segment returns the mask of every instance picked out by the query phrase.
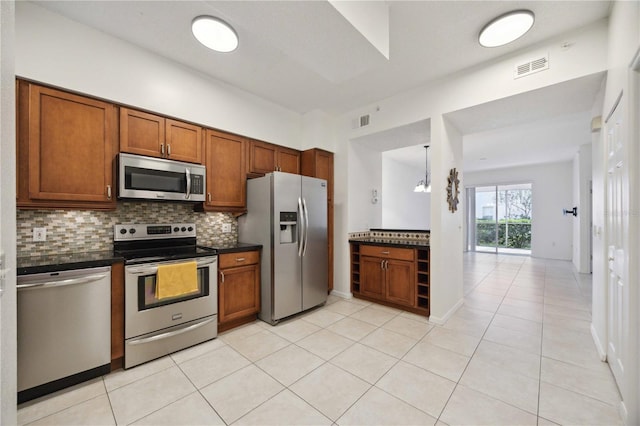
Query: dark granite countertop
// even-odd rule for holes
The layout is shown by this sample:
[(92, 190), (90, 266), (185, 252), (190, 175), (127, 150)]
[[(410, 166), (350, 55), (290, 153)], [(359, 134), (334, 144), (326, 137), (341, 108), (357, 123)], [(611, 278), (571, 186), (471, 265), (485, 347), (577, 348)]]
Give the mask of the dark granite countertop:
[(234, 243), (230, 243), (219, 245), (214, 244), (206, 246), (217, 250), (219, 254), (239, 252), (246, 251), (259, 250), (263, 249), (261, 244), (249, 243), (238, 242)]
[(22, 275), (60, 271), (105, 266), (109, 266), (115, 263), (124, 261), (123, 257), (115, 256), (112, 250), (105, 251), (70, 253), (55, 255), (36, 256), (28, 257), (20, 257), (16, 259), (17, 265), (17, 275)]
[(349, 239), (349, 243), (356, 243), (370, 245), (378, 245), (396, 247), (405, 248), (409, 248), (430, 247), (429, 240), (425, 239), (401, 239), (374, 237), (360, 237), (358, 238), (353, 238)]

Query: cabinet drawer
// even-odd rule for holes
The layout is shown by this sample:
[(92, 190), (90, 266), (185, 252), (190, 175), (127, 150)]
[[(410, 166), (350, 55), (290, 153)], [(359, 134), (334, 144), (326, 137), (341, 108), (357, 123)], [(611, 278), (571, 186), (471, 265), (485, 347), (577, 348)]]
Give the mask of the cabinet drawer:
[(402, 248), (382, 246), (360, 245), (360, 254), (366, 256), (373, 256), (381, 258), (389, 258), (393, 259), (413, 261), (415, 258), (415, 250), (413, 249)]
[(219, 268), (223, 269), (247, 265), (259, 263), (259, 251), (248, 251), (246, 252), (227, 253), (219, 255)]

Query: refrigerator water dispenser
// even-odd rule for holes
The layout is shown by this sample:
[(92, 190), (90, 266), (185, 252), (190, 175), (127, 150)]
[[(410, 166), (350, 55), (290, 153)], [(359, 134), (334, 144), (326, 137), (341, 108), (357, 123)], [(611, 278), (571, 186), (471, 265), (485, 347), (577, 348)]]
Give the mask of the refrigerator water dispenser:
[(297, 222), (297, 212), (280, 212), (280, 244), (297, 243), (297, 234), (296, 230)]

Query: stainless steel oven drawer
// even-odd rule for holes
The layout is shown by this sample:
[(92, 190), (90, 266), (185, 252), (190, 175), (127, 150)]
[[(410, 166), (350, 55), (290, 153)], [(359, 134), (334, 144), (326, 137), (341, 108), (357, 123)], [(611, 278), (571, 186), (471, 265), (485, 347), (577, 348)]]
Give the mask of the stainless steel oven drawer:
[(217, 337), (217, 315), (213, 315), (202, 319), (168, 328), (131, 339), (125, 340), (125, 354), (124, 367), (129, 368), (180, 350), (206, 341)]

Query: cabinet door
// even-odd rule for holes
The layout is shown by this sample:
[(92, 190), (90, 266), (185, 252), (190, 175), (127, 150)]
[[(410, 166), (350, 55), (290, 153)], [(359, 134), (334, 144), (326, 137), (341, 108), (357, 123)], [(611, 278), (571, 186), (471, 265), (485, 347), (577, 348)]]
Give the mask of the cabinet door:
[(278, 158), (277, 163), (278, 170), (284, 172), (296, 174), (300, 174), (300, 154), (298, 151), (286, 148), (279, 147), (277, 154)]
[(416, 279), (414, 262), (390, 259), (386, 261), (386, 292), (385, 296), (388, 301), (408, 306), (415, 306), (415, 297)]
[(205, 148), (207, 176), (207, 200), (204, 207), (236, 208), (240, 210), (246, 208), (246, 197), (245, 142), (242, 138), (232, 135), (228, 135), (210, 130), (206, 130), (205, 138), (206, 138)]
[(165, 137), (166, 147), (165, 156), (170, 159), (175, 160), (202, 164), (202, 128), (195, 125), (170, 119), (166, 119), (166, 126)]
[(301, 173), (307, 176), (315, 177), (327, 180), (327, 197), (330, 202), (333, 198), (333, 184), (334, 168), (333, 153), (316, 148), (308, 150), (302, 152), (301, 161)]
[(382, 268), (383, 259), (373, 257), (361, 256), (360, 260), (361, 276), (360, 274), (361, 284), (361, 293), (367, 296), (382, 299), (385, 297), (385, 272)]
[(276, 152), (277, 150), (275, 146), (270, 144), (251, 140), (249, 146), (249, 173), (262, 174), (270, 173), (276, 169)]
[(101, 204), (101, 208), (111, 205), (115, 208), (115, 198), (113, 172), (115, 156), (116, 127), (117, 119), (115, 106), (101, 101), (31, 84), (29, 97), (28, 152), (29, 200), (84, 202), (95, 202)]
[(165, 137), (165, 122), (164, 118), (156, 115), (126, 108), (120, 108), (120, 151), (130, 153), (156, 157), (163, 157)]
[(219, 322), (222, 323), (257, 313), (260, 308), (260, 287), (259, 266), (258, 264), (240, 267), (220, 270), (218, 282), (219, 282), (219, 308), (218, 312), (219, 318)]

